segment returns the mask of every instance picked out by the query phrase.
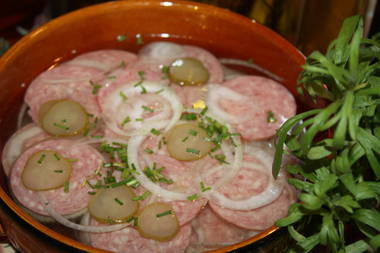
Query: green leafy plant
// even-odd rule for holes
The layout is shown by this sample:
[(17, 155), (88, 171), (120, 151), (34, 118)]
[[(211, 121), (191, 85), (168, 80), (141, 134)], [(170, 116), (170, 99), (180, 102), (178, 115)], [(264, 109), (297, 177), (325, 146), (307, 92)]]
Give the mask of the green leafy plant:
[[(288, 182), (300, 191), (299, 202), (292, 205), (287, 216), (276, 223), (280, 227), (287, 227), (290, 236), (296, 241), (290, 252), (311, 252), (317, 245), (324, 246), (324, 252), (355, 253), (369, 251), (380, 252), (380, 214), (379, 210), (380, 188), (380, 33), (369, 39), (363, 37), (363, 22), (361, 16), (354, 16), (345, 20), (338, 37), (329, 46), (325, 55), (314, 51), (307, 59), (300, 76), (297, 88), (301, 94), (306, 93), (314, 99), (324, 99), (331, 102), (327, 107), (304, 112), (291, 118), (279, 129), (273, 170), (274, 177), (278, 176), (284, 152), (289, 152), (300, 160), (299, 164), (287, 166), (287, 170), (294, 176)], [(304, 230), (297, 229), (302, 223)]]

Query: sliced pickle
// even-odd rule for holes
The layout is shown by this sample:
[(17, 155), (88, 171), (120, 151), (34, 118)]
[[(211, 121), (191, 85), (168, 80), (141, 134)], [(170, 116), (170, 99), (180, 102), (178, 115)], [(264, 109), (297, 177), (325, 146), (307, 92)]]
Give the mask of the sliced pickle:
[(170, 240), (175, 237), (179, 229), (179, 224), (178, 219), (173, 210), (170, 204), (165, 203), (161, 202), (155, 202), (143, 208), (138, 217), (138, 221), (137, 226), (139, 233), (144, 237), (160, 241), (166, 241)]
[(198, 126), (197, 123), (192, 122), (178, 125), (171, 129), (167, 134), (167, 146), (170, 156), (178, 160), (187, 161), (196, 160), (201, 158), (208, 154), (214, 145), (212, 142), (205, 140), (207, 139), (207, 135), (206, 131)]
[(171, 81), (177, 84), (182, 85), (189, 86), (202, 85), (206, 83), (209, 79), (209, 72), (202, 62), (194, 58), (187, 57), (183, 58), (176, 59), (170, 66), (169, 71), (169, 77)]
[(72, 169), (71, 162), (62, 156), (62, 155), (55, 151), (49, 150), (42, 150), (32, 155), (26, 163), (23, 171), (21, 177), (21, 179), (25, 187), (31, 190), (38, 191), (42, 191), (46, 190), (55, 189), (63, 186), (69, 180)]
[(88, 115), (84, 108), (78, 103), (71, 100), (66, 99), (62, 100), (55, 100), (49, 101), (42, 105), (39, 114), (39, 119), (41, 127), (48, 133), (55, 136), (70, 136), (77, 135), (83, 132), (87, 126), (88, 122)]
[(91, 199), (88, 205), (88, 209), (91, 216), (100, 222), (109, 223), (118, 223), (127, 222), (128, 219), (136, 213), (139, 207), (138, 201), (131, 200), (135, 197), (135, 194), (131, 188), (127, 186), (124, 185), (113, 188), (108, 188), (99, 190)]

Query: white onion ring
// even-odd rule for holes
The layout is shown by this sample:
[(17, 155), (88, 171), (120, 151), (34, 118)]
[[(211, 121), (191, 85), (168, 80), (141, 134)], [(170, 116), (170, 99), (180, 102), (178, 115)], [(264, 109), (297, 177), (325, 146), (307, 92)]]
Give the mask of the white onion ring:
[[(265, 170), (268, 173), (270, 181), (267, 186), (265, 190), (259, 194), (243, 200), (232, 200), (228, 198), (223, 194), (217, 191), (213, 191), (204, 193), (209, 200), (213, 200), (217, 204), (222, 207), (234, 210), (249, 210), (261, 207), (270, 203), (277, 199), (281, 194), (285, 184), (285, 174), (280, 171), (279, 177), (275, 181), (269, 171), (271, 167), (268, 167), (268, 163), (269, 159), (265, 157), (262, 159)], [(262, 167), (252, 163), (243, 162), (243, 166), (245, 167), (262, 171)], [(210, 173), (216, 170), (222, 168), (219, 166), (210, 170)], [(266, 153), (263, 150), (262, 153)], [(262, 158), (258, 155), (257, 157)]]
[(43, 206), (46, 212), (59, 223), (67, 227), (77, 230), (85, 232), (102, 233), (116, 231), (120, 230), (130, 225), (129, 223), (111, 225), (103, 226), (93, 226), (81, 225), (73, 222), (63, 216), (55, 211), (51, 206), (50, 208), (49, 202), (44, 198), (42, 194), (39, 194), (40, 199)]
[(20, 111), (18, 115), (17, 122), (17, 129), (20, 129), (23, 125), (23, 121), (25, 117), (26, 111), (28, 107), (26, 103), (23, 103), (20, 109)]
[(208, 108), (209, 113), (210, 113), (229, 122), (236, 123), (246, 120), (240, 116), (238, 116), (228, 113), (223, 109), (219, 105), (219, 99), (221, 98), (236, 101), (239, 103), (249, 103), (250, 99), (243, 95), (238, 93), (230, 88), (220, 85), (216, 84), (209, 84), (208, 87), (208, 91), (206, 101)]
[[(162, 112), (150, 118), (146, 119), (139, 125), (137, 129), (130, 131), (125, 131), (119, 127), (117, 122), (116, 122), (111, 118), (107, 115), (103, 115), (105, 120), (106, 125), (113, 131), (118, 134), (126, 136), (143, 135), (148, 134), (153, 127), (158, 130), (164, 128), (166, 131), (172, 127), (180, 118), (183, 108), (182, 104), (178, 96), (171, 90), (166, 86), (162, 84), (144, 81), (141, 85), (145, 88), (148, 93), (154, 93), (160, 91), (162, 92), (154, 95), (161, 96), (169, 102), (170, 108), (166, 106), (164, 107)], [(107, 99), (107, 108), (116, 108), (123, 102), (121, 97), (120, 97), (119, 93), (122, 92), (126, 95), (137, 94), (141, 93), (141, 87), (134, 87), (133, 83), (129, 83), (120, 87), (113, 92)], [(169, 115), (168, 111), (171, 107), (173, 114), (170, 120), (165, 121), (163, 120), (164, 116)], [(139, 111), (134, 110), (133, 113), (142, 114), (143, 110)]]
[(225, 58), (220, 58), (219, 60), (221, 64), (230, 65), (235, 65), (242, 66), (257, 70), (265, 74), (271, 78), (277, 81), (282, 82), (283, 80), (284, 79), (280, 77), (273, 73), (268, 70), (261, 67), (260, 66), (250, 62), (237, 59)]
[(159, 185), (151, 181), (144, 173), (141, 169), (139, 165), (139, 157), (138, 152), (141, 145), (146, 137), (147, 136), (133, 136), (129, 141), (127, 150), (128, 160), (129, 166), (136, 168), (137, 173), (134, 174), (135, 177), (144, 188), (148, 190), (153, 194), (158, 196), (166, 200), (186, 200), (190, 193), (181, 193), (167, 190), (163, 188)]

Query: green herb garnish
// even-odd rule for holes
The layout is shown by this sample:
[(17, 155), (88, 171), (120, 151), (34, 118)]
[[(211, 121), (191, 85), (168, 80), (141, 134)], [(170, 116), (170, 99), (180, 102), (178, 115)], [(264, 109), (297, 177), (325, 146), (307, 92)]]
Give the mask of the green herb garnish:
[(123, 101), (124, 102), (129, 98), (121, 91), (120, 90), (119, 95)]
[(154, 128), (153, 128), (149, 131), (153, 134), (155, 135), (159, 135), (162, 133), (160, 131)]
[(172, 214), (172, 212), (173, 211), (170, 210), (157, 214), (156, 215), (157, 218), (165, 216)]
[(269, 123), (273, 123), (277, 121), (277, 119), (275, 117), (273, 112), (272, 111), (268, 111), (267, 114), (267, 122)]
[(122, 121), (121, 126), (123, 127), (128, 123), (131, 121), (130, 117), (128, 116)]
[(201, 180), (200, 185), (201, 191), (204, 192), (208, 191), (212, 189), (211, 187), (206, 187), (202, 181)]
[(91, 86), (92, 86), (92, 94), (95, 94), (93, 95), (97, 94), (97, 93), (102, 86), (101, 85), (96, 83), (91, 80), (89, 81)]
[(193, 194), (189, 196), (188, 195), (187, 200), (192, 201), (193, 201), (199, 198), (199, 196), (197, 194)]
[(190, 148), (186, 148), (186, 152), (191, 153), (197, 155), (199, 155), (200, 151), (196, 149)]
[(126, 39), (126, 35), (118, 35), (117, 37), (117, 41), (120, 42), (127, 40)]
[(54, 170), (55, 173), (63, 173), (63, 170)]
[(147, 191), (144, 192), (144, 193), (138, 196), (132, 198), (132, 200), (137, 201), (146, 199), (147, 197), (151, 195), (151, 192)]
[[(274, 178), (278, 176), (285, 145), (294, 156), (303, 161), (299, 164), (288, 166), (288, 171), (295, 176), (288, 181), (300, 191), (300, 202), (292, 205), (289, 209), (288, 216), (275, 223), (282, 227), (287, 226), (290, 235), (296, 243), (291, 247), (290, 252), (309, 252), (319, 244), (327, 247), (322, 252), (378, 252), (380, 248), (380, 214), (379, 210), (380, 192), (380, 131), (380, 99), (380, 34), (375, 35), (372, 39), (363, 38), (363, 22), (360, 16), (354, 16), (345, 20), (337, 39), (331, 43), (325, 55), (314, 51), (307, 59), (299, 79), (297, 90), (302, 94), (306, 93), (314, 99), (322, 98), (331, 102), (327, 107), (304, 112), (287, 120), (277, 132), (277, 143), (273, 169)], [(305, 233), (296, 230), (299, 226), (308, 228)], [(347, 235), (348, 230), (356, 236)]]
[(120, 200), (118, 198), (114, 198), (114, 201), (120, 205), (124, 205), (124, 203)]
[(67, 193), (69, 192), (70, 188), (70, 182), (69, 181), (65, 181), (63, 186), (64, 188), (64, 192)]
[(41, 155), (38, 161), (36, 162), (40, 164), (44, 161), (44, 160), (46, 156), (45, 154), (41, 154)]
[(62, 129), (67, 131), (68, 129), (69, 131), (70, 127), (64, 125), (56, 122), (53, 123), (54, 126)]
[(153, 154), (154, 153), (152, 149), (148, 148), (145, 148), (144, 151), (145, 152), (149, 154)]
[(142, 109), (145, 111), (152, 112), (153, 114), (154, 111), (155, 110), (147, 106), (144, 106), (143, 104)]
[(143, 45), (144, 43), (143, 36), (140, 34), (136, 34), (136, 44), (139, 45)]

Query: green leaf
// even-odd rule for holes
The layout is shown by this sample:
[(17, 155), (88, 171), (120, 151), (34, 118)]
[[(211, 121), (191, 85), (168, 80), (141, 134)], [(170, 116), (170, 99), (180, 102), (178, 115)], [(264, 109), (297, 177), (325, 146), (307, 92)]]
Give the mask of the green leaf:
[(367, 251), (369, 249), (369, 245), (363, 240), (360, 240), (345, 247), (345, 249), (346, 253), (361, 253)]
[(380, 247), (380, 234), (379, 234), (375, 236), (370, 239), (369, 242), (370, 245), (373, 250), (378, 250)]
[(304, 214), (300, 209), (301, 205), (299, 203), (295, 203), (291, 205), (288, 211), (288, 216), (277, 221), (276, 221), (275, 225), (281, 227), (288, 226), (300, 220), (304, 215)]
[(357, 209), (352, 217), (356, 220), (369, 226), (377, 230), (378, 231), (380, 231), (380, 215), (379, 211), (371, 209)]
[(327, 149), (323, 146), (316, 146), (311, 148), (307, 154), (307, 158), (311, 160), (316, 160), (321, 159), (331, 154), (331, 151)]
[(345, 195), (334, 202), (335, 205), (344, 208), (347, 212), (352, 213), (354, 212), (353, 208), (360, 208), (360, 207), (359, 203), (352, 198), (353, 197), (349, 195)]
[(321, 198), (330, 190), (334, 188), (335, 188), (338, 177), (334, 174), (330, 173), (328, 169), (326, 168), (321, 168), (315, 171), (318, 180), (317, 180), (314, 185), (314, 190), (315, 194)]
[(299, 197), (299, 198), (302, 203), (303, 207), (309, 210), (317, 210), (321, 208), (322, 204), (321, 199), (316, 196), (312, 194), (308, 194), (302, 193)]
[(320, 241), (319, 234), (315, 234), (311, 236), (306, 238), (305, 239), (298, 242), (297, 245), (298, 245), (303, 249), (305, 253), (310, 252), (314, 247), (320, 243)]
[(290, 225), (289, 227), (288, 225), (288, 231), (290, 235), (295, 241), (300, 242), (306, 239), (306, 237), (301, 234), (297, 231), (296, 230), (294, 227), (295, 226)]
[(288, 183), (292, 185), (299, 190), (306, 191), (304, 192), (312, 193), (314, 189), (314, 185), (308, 182), (304, 181), (294, 178), (289, 178), (288, 181)]
[(308, 111), (297, 115), (287, 120), (281, 127), (278, 131), (277, 134), (278, 139), (276, 145), (276, 149), (274, 157), (274, 159), (272, 167), (272, 173), (274, 178), (277, 178), (281, 165), (284, 149), (284, 145), (287, 135), (291, 128), (301, 120), (317, 113), (321, 110), (320, 109), (316, 109), (314, 110)]

